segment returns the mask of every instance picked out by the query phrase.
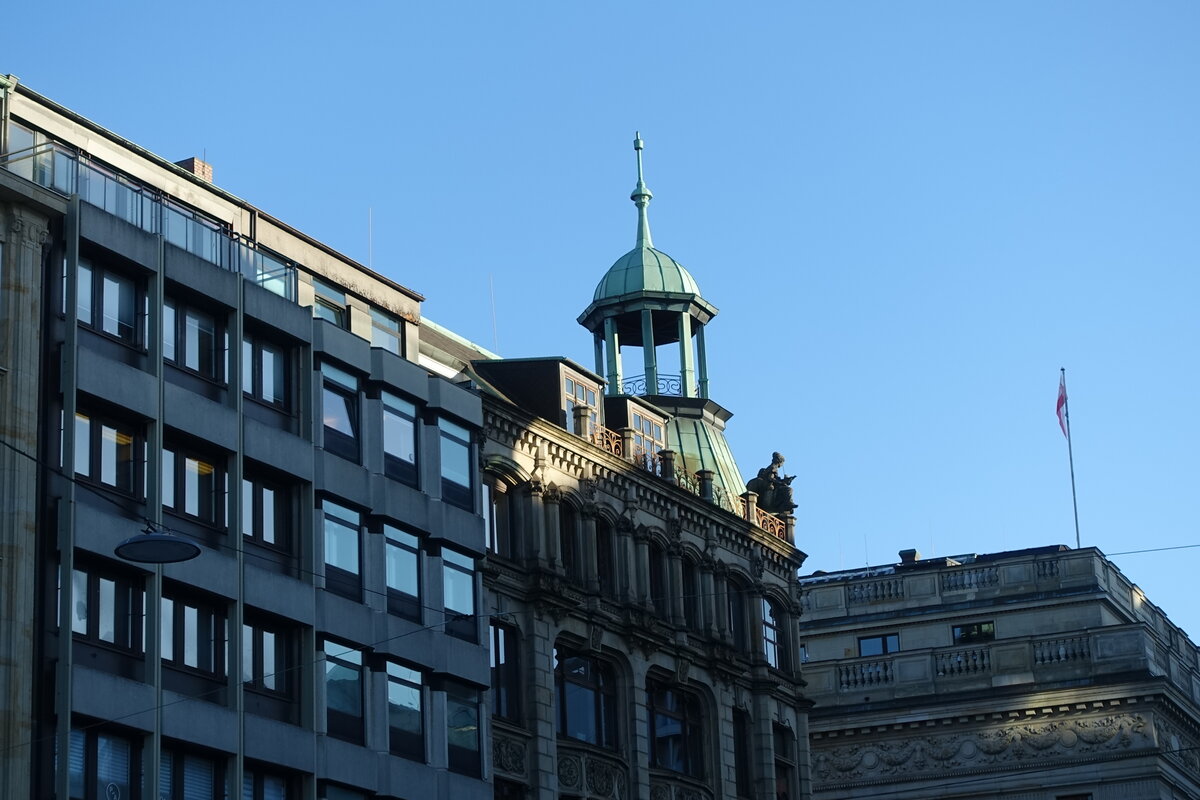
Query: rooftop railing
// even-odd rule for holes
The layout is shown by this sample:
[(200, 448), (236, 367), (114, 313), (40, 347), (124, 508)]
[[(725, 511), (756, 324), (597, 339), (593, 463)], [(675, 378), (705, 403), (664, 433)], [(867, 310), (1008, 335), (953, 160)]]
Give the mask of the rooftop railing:
[(150, 234), (161, 234), (168, 243), (218, 267), (238, 273), (274, 293), (293, 301), (296, 297), (296, 267), (284, 259), (258, 247), (254, 242), (236, 234), (220, 222), (182, 205), (161, 192), (92, 160), (87, 155), (56, 142), (44, 142), (28, 148), (0, 155), (0, 167), (65, 196), (78, 194), (81, 201)]
[[(668, 374), (658, 373), (653, 386), (648, 382), (646, 374), (634, 376), (621, 380), (621, 395), (642, 396), (650, 394), (655, 394), (667, 396), (684, 396), (684, 385), (682, 376), (678, 374)], [(693, 396), (699, 396), (699, 386), (694, 386)]]

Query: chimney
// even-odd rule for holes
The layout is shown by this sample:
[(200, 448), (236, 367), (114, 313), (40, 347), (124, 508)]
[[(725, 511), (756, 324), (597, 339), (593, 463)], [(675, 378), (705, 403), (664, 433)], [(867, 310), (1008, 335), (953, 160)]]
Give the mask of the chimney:
[(898, 554), (901, 560), (901, 563), (911, 565), (921, 560), (921, 554), (915, 549), (907, 549), (905, 550), (901, 550)]
[(195, 157), (191, 157), (174, 163), (178, 166), (207, 182), (213, 183), (213, 168), (211, 164)]

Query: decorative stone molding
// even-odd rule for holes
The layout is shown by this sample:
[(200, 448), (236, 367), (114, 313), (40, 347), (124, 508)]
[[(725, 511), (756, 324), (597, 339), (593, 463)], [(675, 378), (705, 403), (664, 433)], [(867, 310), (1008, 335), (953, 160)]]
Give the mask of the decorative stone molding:
[(650, 794), (651, 800), (710, 800), (713, 796), (710, 790), (654, 778), (651, 782)]
[(19, 240), (23, 243), (39, 247), (46, 243), (48, 236), (48, 228), (43, 221), (32, 219), (15, 208), (9, 218), (9, 241), (15, 241)]
[(1099, 717), (1077, 717), (1028, 723), (1006, 724), (949, 734), (917, 735), (905, 738), (829, 747), (816, 747), (812, 755), (814, 778), (826, 788), (848, 783), (902, 777), (917, 777), (1019, 764), (1027, 766), (1031, 763), (1077, 758), (1154, 747), (1154, 738), (1147, 719), (1141, 714), (1117, 713)]
[(524, 779), (527, 775), (526, 750), (526, 743), (520, 739), (502, 734), (493, 729), (493, 765), (495, 770), (506, 775)]
[(1182, 730), (1157, 716), (1154, 722), (1157, 741), (1162, 754), (1195, 776), (1200, 776), (1200, 752), (1197, 747), (1197, 741), (1185, 734)]
[(616, 759), (608, 758), (588, 752), (560, 752), (558, 759), (558, 778), (560, 789), (571, 790), (604, 800), (625, 800), (629, 799), (627, 771), (623, 763)]

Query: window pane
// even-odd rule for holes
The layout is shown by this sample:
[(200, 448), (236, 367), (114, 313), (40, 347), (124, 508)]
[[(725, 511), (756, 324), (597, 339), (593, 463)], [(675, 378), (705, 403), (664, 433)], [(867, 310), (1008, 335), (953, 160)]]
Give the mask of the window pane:
[[(101, 733), (97, 737), (97, 758), (96, 769), (97, 783), (102, 786), (114, 785), (117, 789), (115, 797), (130, 797), (131, 747), (127, 740)], [(111, 795), (111, 789), (105, 789)]]
[(198, 609), (189, 605), (183, 605), (183, 618), (184, 624), (183, 628), (184, 650), (183, 662), (186, 666), (199, 667), (199, 654), (198, 650), (199, 632)]
[(359, 572), (359, 539), (357, 527), (350, 527), (333, 518), (327, 516), (324, 523), (325, 539), (325, 559), (326, 563), (355, 574)]
[(210, 521), (215, 519), (214, 513), (216, 490), (216, 477), (214, 465), (194, 458), (185, 458), (184, 465), (185, 513)]
[(418, 596), (418, 564), (417, 553), (409, 550), (389, 541), (386, 548), (386, 578), (388, 588), (393, 589), (412, 596)]
[(78, 266), (77, 283), (77, 314), (80, 322), (89, 325), (93, 323), (92, 309), (93, 295), (92, 270), (81, 261)]
[(261, 397), (265, 401), (275, 403), (285, 403), (285, 376), (283, 353), (273, 348), (260, 345)]
[(72, 631), (84, 635), (88, 634), (88, 581), (86, 573), (79, 570), (72, 570)]
[(161, 659), (170, 661), (174, 659), (174, 601), (164, 597), (161, 601)]
[(415, 410), (411, 404), (403, 403), (409, 408), (405, 411), (393, 406), (392, 398), (386, 398), (384, 408), (384, 447), (387, 454), (411, 463), (415, 463)]
[(254, 678), (254, 649), (255, 631), (251, 626), (243, 624), (242, 651), (242, 678), (243, 682), (251, 682)]
[(256, 493), (254, 484), (249, 480), (243, 478), (242, 489), (242, 531), (244, 535), (250, 536), (254, 535), (254, 525)]
[(99, 624), (98, 635), (101, 640), (116, 644), (116, 612), (115, 608), (116, 600), (116, 586), (115, 581), (101, 577), (98, 582), (99, 587), (98, 598), (98, 620)]
[(90, 476), (91, 472), (90, 465), (90, 452), (91, 448), (90, 429), (90, 419), (82, 414), (76, 413), (75, 420), (75, 439), (74, 446), (75, 452), (74, 467), (76, 474), (83, 476)]
[(251, 394), (256, 394), (256, 389), (254, 382), (255, 367), (254, 362), (254, 344), (248, 339), (244, 339), (242, 345), (242, 359), (241, 372), (242, 388), (244, 392)]
[(356, 435), (354, 423), (355, 416), (352, 398), (326, 386), (323, 390), (323, 420), (326, 427), (352, 437)]
[[(469, 447), (466, 440), (466, 431), (456, 426), (450, 426), (464, 433), (461, 441), (448, 435), (448, 431), (444, 429), (441, 438), (441, 474), (443, 478), (463, 487), (471, 487), (469, 460)], [(443, 425), (449, 424), (443, 421)]]
[(102, 328), (105, 332), (132, 341), (135, 321), (134, 290), (132, 281), (107, 274), (103, 277), (103, 317)]
[(266, 487), (261, 487), (262, 521), (262, 538), (264, 542), (272, 544), (276, 542), (276, 491)]
[(328, 708), (356, 717), (362, 716), (362, 702), (360, 680), (360, 669), (340, 663), (330, 658), (326, 663), (326, 692)]
[(472, 574), (462, 572), (448, 566), (444, 571), (445, 608), (449, 610), (461, 614), (474, 614), (474, 578)]
[(188, 309), (185, 318), (185, 353), (184, 366), (210, 376), (215, 375), (215, 324), (212, 317)]
[(175, 508), (175, 454), (169, 450), (163, 450), (161, 474), (162, 480), (162, 503), (164, 507)]

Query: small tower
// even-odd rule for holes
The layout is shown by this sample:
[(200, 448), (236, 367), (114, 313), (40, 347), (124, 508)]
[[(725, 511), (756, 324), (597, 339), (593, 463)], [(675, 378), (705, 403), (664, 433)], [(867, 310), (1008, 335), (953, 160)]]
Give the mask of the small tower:
[[(684, 267), (667, 254), (653, 247), (648, 219), (648, 206), (653, 195), (644, 182), (642, 162), (643, 143), (638, 133), (634, 141), (637, 163), (637, 183), (631, 197), (638, 210), (637, 236), (634, 248), (614, 262), (597, 287), (592, 302), (577, 320), (594, 335), (597, 372), (607, 378), (606, 394), (665, 395), (708, 398), (708, 375), (704, 343), (704, 327), (717, 313), (717, 309), (702, 298), (697, 282)], [(621, 347), (641, 347), (644, 369), (642, 375), (627, 378), (622, 368)], [(679, 344), (679, 374), (665, 374), (658, 364), (657, 346)]]
[[(692, 475), (704, 469), (713, 473), (713, 486), (728, 497), (740, 495), (746, 487), (722, 432), (731, 413), (710, 399), (704, 337), (705, 327), (717, 313), (717, 309), (702, 297), (695, 279), (679, 262), (653, 246), (647, 211), (652, 195), (644, 182), (640, 133), (635, 135), (634, 145), (637, 161), (637, 183), (631, 197), (638, 210), (637, 234), (634, 248), (617, 260), (600, 280), (591, 303), (577, 320), (594, 335), (596, 372), (607, 377), (607, 396), (638, 395), (671, 416), (667, 428), (667, 446), (676, 453), (677, 467)], [(644, 370), (642, 375), (627, 377), (622, 370), (622, 348), (640, 348)], [(658, 346), (678, 344), (678, 373), (667, 373), (659, 366)]]

